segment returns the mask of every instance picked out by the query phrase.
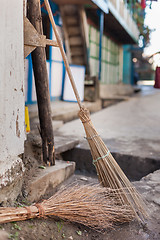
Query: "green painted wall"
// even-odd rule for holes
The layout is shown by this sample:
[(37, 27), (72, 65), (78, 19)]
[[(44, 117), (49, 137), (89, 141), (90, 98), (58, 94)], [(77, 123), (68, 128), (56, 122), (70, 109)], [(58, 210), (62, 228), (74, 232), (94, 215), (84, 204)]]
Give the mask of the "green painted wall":
[(95, 28), (89, 25), (89, 54), (90, 52), (89, 56), (90, 68), (91, 76), (96, 76), (94, 75), (98, 76), (99, 70), (99, 31)]
[[(119, 82), (119, 46), (108, 37), (105, 35), (103, 35), (102, 46), (102, 61), (101, 59), (102, 65), (101, 79), (101, 83), (106, 84), (115, 84)], [(98, 77), (99, 69), (99, 30), (94, 27), (90, 25), (89, 26), (89, 44), (90, 52), (89, 56), (90, 68), (91, 76), (95, 76), (96, 74)]]

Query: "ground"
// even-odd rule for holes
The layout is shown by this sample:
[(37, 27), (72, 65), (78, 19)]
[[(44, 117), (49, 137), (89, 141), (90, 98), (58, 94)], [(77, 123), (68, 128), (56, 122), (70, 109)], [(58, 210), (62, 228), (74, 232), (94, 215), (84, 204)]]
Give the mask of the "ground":
[[(159, 223), (160, 225), (159, 216), (159, 205), (151, 203), (151, 199), (149, 199), (149, 195), (147, 195), (148, 201), (149, 201), (148, 205), (150, 209), (150, 217), (144, 225), (135, 220), (129, 223), (124, 224), (115, 226), (110, 231), (109, 229), (101, 232), (98, 232), (94, 230), (77, 223), (72, 223), (58, 219), (53, 218), (41, 219), (33, 219), (21, 222), (17, 222), (2, 224), (0, 226), (1, 230), (5, 230), (9, 233), (10, 239), (21, 240), (28, 240), (26, 239), (35, 240), (53, 240), (59, 240), (63, 239), (70, 240), (115, 240), (160, 240), (160, 232)], [(84, 184), (97, 183), (97, 179), (95, 177), (87, 176), (77, 174), (72, 176), (72, 177), (64, 183), (68, 185), (72, 182), (76, 182), (78, 180), (79, 184)], [(147, 189), (146, 180), (145, 178), (144, 180), (136, 183), (135, 184), (140, 187), (141, 191), (145, 196), (145, 189)], [(156, 186), (155, 182), (153, 183), (153, 179), (155, 179), (156, 173), (158, 177), (160, 172), (156, 171), (158, 172), (151, 175), (150, 174), (147, 180), (155, 186)], [(26, 204), (25, 199), (20, 198), (21, 202)], [(53, 193), (48, 194), (50, 195), (43, 196), (46, 198), (50, 197)], [(153, 194), (153, 186), (152, 188), (152, 195), (156, 195), (156, 193)], [(18, 205), (18, 202), (14, 203)]]
[[(33, 219), (22, 222), (18, 222), (3, 224), (0, 225), (0, 229), (7, 231), (11, 239), (30, 240), (38, 239), (39, 240), (43, 239), (48, 240), (52, 239), (57, 240), (63, 239), (70, 240), (151, 240), (160, 240), (160, 189), (159, 184), (160, 174), (160, 170), (152, 170), (156, 172), (150, 174), (139, 181), (134, 183), (136, 187), (141, 193), (146, 202), (149, 212), (149, 217), (144, 225), (135, 221), (126, 224), (115, 226), (113, 229), (99, 232), (77, 223), (71, 223), (58, 219), (49, 218), (45, 219)], [(98, 129), (100, 129), (100, 133), (103, 137), (108, 136), (107, 143), (111, 143), (113, 148), (115, 142), (116, 152), (119, 152), (119, 148), (123, 150), (122, 154), (128, 154), (128, 152), (145, 155), (140, 157), (145, 158), (150, 155), (150, 161), (155, 165), (154, 159), (159, 162), (159, 111), (159, 92), (156, 92), (156, 95), (151, 94), (151, 96), (147, 95), (142, 98), (132, 100), (102, 111), (92, 116), (92, 119), (97, 122)], [(22, 194), (15, 203), (10, 203), (11, 205), (24, 204), (30, 204), (27, 202), (25, 188), (34, 172), (37, 171), (40, 162), (34, 159), (40, 159), (40, 153), (35, 151), (32, 149), (33, 156), (29, 156), (27, 152), (24, 161), (25, 166), (27, 169), (24, 179), (24, 185), (22, 190)], [(68, 184), (77, 180), (82, 183), (88, 184), (97, 182), (97, 177), (80, 175), (75, 174), (67, 181), (63, 184)], [(77, 121), (65, 125), (66, 129), (77, 136), (79, 131), (81, 135), (82, 130), (80, 129)], [(138, 170), (142, 171), (142, 166), (144, 166), (144, 162), (140, 161), (140, 165), (135, 165), (135, 159), (132, 157), (134, 165), (136, 166), (136, 171)], [(108, 120), (104, 123), (104, 117), (101, 118), (102, 113), (108, 116)], [(49, 197), (54, 193), (51, 191), (42, 197), (47, 198)], [(122, 116), (127, 116), (121, 122), (118, 117), (122, 115)], [(137, 116), (134, 109), (138, 109), (138, 125), (137, 122)], [(114, 134), (116, 141), (109, 141)], [(119, 116), (115, 115), (114, 119), (109, 119), (109, 116), (113, 116), (118, 113)], [(64, 133), (64, 127), (62, 127), (60, 131)], [(117, 122), (113, 126), (113, 120)], [(106, 130), (101, 131), (101, 127)], [(29, 153), (31, 151), (29, 147), (28, 149)], [(0, 231), (0, 240), (2, 235)], [(127, 161), (132, 160), (127, 158)], [(124, 108), (125, 113), (122, 112)], [(132, 119), (131, 114), (134, 115)], [(145, 116), (147, 116), (147, 122)], [(110, 124), (105, 126), (105, 124)]]
[(60, 220), (47, 219), (43, 220), (39, 219), (30, 220), (23, 222), (10, 223), (1, 225), (2, 229), (5, 229), (10, 235), (10, 239), (19, 239), (23, 240), (24, 239), (37, 240), (37, 239), (41, 240), (45, 239), (46, 240), (59, 240), (63, 239), (74, 240), (115, 240), (119, 239), (120, 240), (128, 239), (131, 240), (154, 239), (158, 239), (153, 236), (149, 236), (148, 232), (144, 232), (142, 227), (135, 222), (115, 227), (115, 229), (111, 231), (108, 230), (104, 233), (100, 233), (78, 224), (68, 223), (64, 221)]

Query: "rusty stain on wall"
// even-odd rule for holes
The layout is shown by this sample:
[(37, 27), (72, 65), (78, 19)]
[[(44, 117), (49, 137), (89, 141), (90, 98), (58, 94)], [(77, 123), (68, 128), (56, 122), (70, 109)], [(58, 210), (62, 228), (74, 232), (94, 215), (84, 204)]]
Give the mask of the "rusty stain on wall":
[(17, 137), (21, 138), (20, 137), (20, 133), (19, 126), (18, 118), (19, 118), (17, 113), (16, 124), (16, 133)]
[(23, 87), (23, 86), (22, 84), (21, 91), (24, 92)]

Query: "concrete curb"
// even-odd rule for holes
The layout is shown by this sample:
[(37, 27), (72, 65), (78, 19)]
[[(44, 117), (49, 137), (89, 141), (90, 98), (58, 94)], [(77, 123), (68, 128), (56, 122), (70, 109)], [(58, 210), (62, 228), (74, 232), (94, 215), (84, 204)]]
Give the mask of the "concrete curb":
[(39, 169), (39, 170), (36, 177), (32, 179), (32, 182), (28, 185), (28, 189), (26, 190), (28, 193), (28, 198), (27, 196), (28, 201), (32, 202), (36, 202), (41, 199), (41, 197), (45, 194), (50, 191), (54, 191), (52, 190), (61, 183), (68, 178), (74, 173), (75, 169), (75, 163), (73, 162), (65, 162), (60, 160), (56, 160), (56, 165), (51, 167), (46, 167), (46, 169)]

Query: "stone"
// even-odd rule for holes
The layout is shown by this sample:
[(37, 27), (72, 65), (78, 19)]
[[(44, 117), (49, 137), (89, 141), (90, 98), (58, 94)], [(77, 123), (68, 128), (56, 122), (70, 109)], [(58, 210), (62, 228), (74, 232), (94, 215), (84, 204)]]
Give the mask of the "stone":
[(0, 203), (5, 203), (8, 201), (13, 202), (17, 197), (20, 194), (22, 185), (23, 179), (22, 177), (25, 170), (24, 165), (21, 158), (17, 157), (14, 157), (6, 159), (6, 162), (2, 163), (1, 162), (0, 177), (1, 181), (0, 182)]
[(160, 195), (156, 197), (155, 197), (153, 201), (155, 203), (160, 206)]
[(80, 180), (84, 181), (88, 181), (88, 179), (84, 177), (81, 177)]
[(0, 230), (0, 240), (8, 240), (9, 239), (9, 235), (6, 231), (2, 230)]

